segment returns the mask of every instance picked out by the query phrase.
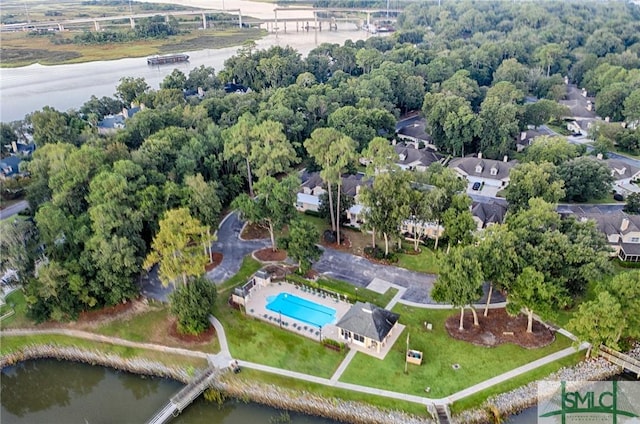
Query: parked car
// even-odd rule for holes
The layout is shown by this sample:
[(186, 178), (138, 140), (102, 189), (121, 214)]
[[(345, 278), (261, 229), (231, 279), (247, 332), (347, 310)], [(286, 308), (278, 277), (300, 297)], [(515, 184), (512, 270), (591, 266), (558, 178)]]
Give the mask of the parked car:
[(475, 182), (472, 187), (473, 190), (476, 191), (480, 189), (481, 185), (481, 183), (479, 182)]
[(619, 193), (615, 193), (613, 196), (614, 200), (619, 201), (624, 201), (624, 197), (623, 195)]

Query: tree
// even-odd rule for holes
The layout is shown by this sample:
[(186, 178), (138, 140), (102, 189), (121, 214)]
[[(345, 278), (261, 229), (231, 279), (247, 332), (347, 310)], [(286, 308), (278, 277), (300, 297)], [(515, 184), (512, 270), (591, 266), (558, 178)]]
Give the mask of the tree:
[(545, 281), (545, 275), (532, 267), (525, 267), (515, 280), (508, 286), (507, 307), (507, 311), (512, 315), (518, 315), (523, 308), (527, 315), (527, 332), (531, 334), (532, 328), (534, 310), (549, 313), (555, 304), (556, 296), (558, 291), (554, 285)]
[(595, 101), (595, 105), (598, 115), (604, 118), (607, 117), (614, 122), (619, 122), (623, 120), (623, 104), (630, 92), (630, 89), (626, 83), (621, 82), (619, 83), (610, 84), (597, 93)]
[(565, 198), (571, 201), (584, 202), (591, 199), (600, 199), (610, 192), (613, 181), (613, 177), (606, 163), (594, 159), (589, 157), (578, 157), (562, 164), (558, 168), (558, 174), (565, 184)]
[[(500, 157), (506, 154), (512, 149), (515, 142), (515, 138), (519, 132), (518, 107), (514, 104), (510, 102), (506, 103), (501, 101), (498, 97), (493, 97), (488, 94), (486, 99), (482, 102), (480, 112), (478, 116), (476, 131), (476, 135), (480, 138), (480, 149), (487, 157), (492, 158)], [(501, 82), (497, 85), (504, 84), (510, 84), (505, 82)], [(489, 90), (490, 93), (495, 87)]]
[(185, 334), (198, 335), (210, 327), (209, 317), (213, 312), (217, 295), (216, 285), (202, 277), (192, 279), (188, 284), (181, 286), (169, 296), (171, 313), (177, 317), (177, 327), (179, 332)]
[[(338, 243), (340, 243), (340, 217), (342, 210), (340, 203), (341, 198), (342, 174), (355, 159), (356, 144), (351, 138), (332, 128), (318, 128), (312, 132), (310, 138), (306, 140), (304, 144), (311, 157), (322, 167), (320, 174), (323, 179), (327, 184), (332, 231), (336, 232)], [(334, 206), (334, 197), (333, 188), (334, 184), (337, 188), (336, 204)]]
[(323, 253), (316, 244), (320, 236), (318, 229), (314, 225), (307, 221), (300, 219), (296, 219), (290, 223), (288, 236), (283, 238), (279, 241), (290, 257), (298, 262), (299, 272), (304, 275), (310, 269), (313, 262), (318, 260)]
[(627, 213), (632, 214), (640, 214), (640, 193), (630, 193), (627, 197), (625, 206), (623, 210)]
[(125, 105), (129, 105), (151, 89), (144, 79), (145, 78), (122, 77), (119, 84), (116, 88), (116, 97), (120, 99)]
[(72, 134), (71, 130), (68, 126), (67, 122), (67, 118), (64, 113), (60, 112), (53, 108), (46, 106), (40, 111), (33, 112), (28, 118), (33, 126), (33, 137), (36, 144), (40, 147), (46, 144), (59, 143), (66, 143), (75, 144), (77, 134)]
[(547, 43), (537, 49), (534, 53), (534, 57), (539, 64), (546, 68), (546, 76), (549, 77), (550, 76), (551, 68), (564, 53), (566, 48), (556, 43)]
[(295, 207), (297, 190), (300, 184), (299, 180), (296, 176), (290, 175), (279, 181), (272, 177), (267, 176), (259, 180), (255, 185), (255, 198), (251, 198), (244, 193), (240, 194), (232, 203), (232, 207), (239, 210), (242, 218), (253, 224), (259, 225), (269, 231), (272, 246), (272, 250), (276, 251), (275, 231), (290, 223), (297, 213)]
[(207, 90), (219, 87), (220, 83), (216, 77), (214, 68), (210, 67), (205, 67), (203, 64), (198, 67), (194, 68), (190, 71), (187, 79), (185, 83), (185, 88), (192, 90), (197, 90), (199, 87), (206, 91)]
[(534, 139), (532, 144), (525, 150), (524, 154), (523, 161), (528, 162), (534, 162), (540, 164), (544, 162), (548, 162), (557, 166), (565, 162), (575, 158), (581, 155), (581, 149), (577, 146), (568, 142), (565, 137), (557, 136), (539, 136)]
[(197, 277), (203, 274), (205, 265), (210, 259), (207, 250), (207, 245), (213, 240), (208, 236), (209, 228), (201, 224), (199, 220), (192, 217), (187, 208), (180, 208), (167, 211), (160, 223), (160, 229), (154, 238), (151, 246), (151, 250), (144, 262), (144, 267), (148, 269), (156, 263), (160, 262), (159, 276), (164, 286), (173, 283), (181, 276), (183, 284), (187, 284), (190, 278)]
[(379, 172), (389, 172), (395, 170), (398, 156), (393, 146), (389, 142), (388, 140), (382, 137), (374, 137), (371, 141), (366, 149), (362, 153), (361, 157), (366, 160), (367, 164), (366, 172), (368, 176), (374, 177)]
[(523, 123), (532, 125), (537, 128), (541, 125), (545, 124), (552, 120), (561, 120), (563, 117), (571, 115), (568, 107), (561, 105), (554, 101), (546, 99), (541, 99), (534, 103), (526, 104), (524, 108), (524, 116)]
[(250, 113), (246, 113), (238, 119), (236, 124), (222, 132), (222, 137), (224, 141), (224, 158), (228, 160), (233, 158), (244, 157), (247, 171), (247, 179), (249, 187), (250, 197), (254, 196), (251, 167), (249, 157), (251, 149), (251, 139), (250, 135), (253, 128), (256, 124), (255, 119)]
[(624, 107), (623, 114), (626, 122), (629, 123), (637, 121), (640, 121), (640, 88), (637, 88), (629, 94), (629, 95), (624, 101)]
[(453, 245), (466, 245), (472, 242), (473, 236), (473, 232), (476, 228), (476, 224), (471, 213), (471, 199), (466, 193), (457, 193), (451, 197), (451, 204), (442, 217), (442, 221), (445, 229), (444, 235), (448, 241), (448, 249)]
[(10, 218), (0, 221), (0, 253), (0, 269), (5, 270), (13, 270), (17, 272), (20, 279), (24, 281), (30, 275), (33, 270), (34, 256), (33, 250), (36, 239), (35, 227), (32, 222), (18, 219), (14, 220)]
[(187, 176), (185, 179), (186, 193), (186, 206), (188, 206), (193, 216), (201, 222), (207, 225), (215, 227), (219, 218), (222, 208), (222, 204), (218, 195), (219, 185), (215, 182), (206, 182), (201, 174), (198, 173), (194, 176)]
[(171, 74), (167, 75), (160, 84), (160, 89), (177, 89), (182, 91), (186, 85), (187, 78), (183, 72), (178, 69), (174, 69)]
[(615, 276), (609, 285), (604, 288), (616, 298), (620, 305), (623, 318), (626, 325), (619, 325), (619, 338), (626, 337), (637, 339), (640, 337), (640, 270), (634, 270), (621, 273)]
[(548, 162), (536, 163), (530, 162), (516, 165), (510, 172), (510, 182), (505, 191), (505, 196), (511, 210), (515, 212), (528, 207), (530, 198), (540, 198), (550, 203), (557, 203), (565, 194), (563, 187), (564, 185), (558, 174), (556, 166)]
[(399, 234), (399, 230), (402, 223), (409, 215), (410, 188), (408, 180), (403, 172), (395, 173), (382, 173), (375, 178), (371, 187), (365, 187), (360, 193), (362, 205), (366, 206), (365, 214), (365, 226), (383, 235), (385, 242), (385, 256), (388, 257), (389, 253), (389, 237)]
[(592, 351), (598, 352), (600, 345), (604, 344), (614, 349), (619, 349), (618, 342), (623, 329), (627, 326), (623, 315), (621, 306), (616, 298), (606, 291), (602, 291), (598, 295), (596, 299), (582, 303), (579, 307), (577, 312), (569, 322), (566, 327), (571, 331), (581, 340), (587, 341), (592, 344), (587, 354), (588, 357)]
[(441, 266), (439, 275), (435, 283), (431, 294), (433, 299), (438, 302), (442, 302), (451, 304), (455, 307), (461, 309), (459, 330), (464, 331), (464, 311), (465, 307), (470, 307), (472, 311), (474, 319), (474, 325), (479, 325), (476, 311), (471, 304), (478, 300), (482, 295), (482, 286), (484, 281), (484, 277), (482, 273), (482, 268), (477, 256), (477, 252), (473, 246), (457, 246), (452, 249), (450, 253), (442, 258)]
[(473, 130), (475, 126), (476, 118), (471, 109), (470, 103), (465, 99), (456, 95), (448, 93), (426, 93), (422, 109), (425, 116), (429, 130), (435, 144), (439, 149), (451, 154), (464, 156), (465, 149), (470, 147), (474, 135)]
[(484, 277), (490, 282), (490, 286), (485, 309), (484, 316), (488, 316), (488, 308), (490, 304), (493, 290), (495, 288), (501, 290), (508, 286), (510, 282), (514, 279), (517, 272), (519, 259), (515, 248), (516, 244), (516, 237), (514, 233), (509, 230), (508, 226), (500, 224), (490, 226), (483, 231), (480, 236), (477, 244), (478, 248), (478, 258), (481, 264)]
[(271, 120), (267, 120), (251, 128), (250, 139), (251, 145), (249, 155), (249, 160), (252, 164), (255, 175), (261, 178), (289, 171), (292, 164), (299, 162), (293, 146), (287, 139), (283, 131), (282, 124)]
[[(320, 217), (326, 220), (329, 225), (331, 225), (331, 219), (334, 215), (339, 214), (341, 219), (346, 219), (347, 211), (355, 204), (355, 198), (341, 191), (339, 203), (339, 208), (337, 211), (335, 208), (331, 209), (331, 204), (329, 201), (329, 192), (327, 191), (319, 195), (319, 202), (318, 213)], [(337, 199), (337, 189), (336, 185), (332, 185), (332, 199)], [(337, 200), (334, 204), (338, 205)]]
[(0, 125), (0, 146), (10, 145), (14, 142), (18, 140), (17, 134), (13, 128), (9, 124), (2, 122)]

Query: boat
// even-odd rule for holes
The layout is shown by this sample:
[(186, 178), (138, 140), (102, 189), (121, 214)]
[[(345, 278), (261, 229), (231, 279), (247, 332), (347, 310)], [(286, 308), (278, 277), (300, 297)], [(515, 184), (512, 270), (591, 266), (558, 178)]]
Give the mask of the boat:
[(186, 62), (189, 60), (189, 56), (185, 54), (171, 54), (173, 55), (155, 56), (147, 58), (147, 65), (159, 65), (177, 63), (182, 62)]

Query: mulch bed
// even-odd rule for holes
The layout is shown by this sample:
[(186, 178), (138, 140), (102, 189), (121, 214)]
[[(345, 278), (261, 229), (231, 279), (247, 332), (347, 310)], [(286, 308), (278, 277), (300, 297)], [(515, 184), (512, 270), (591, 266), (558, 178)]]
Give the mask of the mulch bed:
[(287, 256), (287, 252), (284, 250), (279, 250), (273, 251), (271, 247), (268, 247), (254, 252), (254, 256), (259, 260), (265, 262), (277, 262), (284, 261)]
[(269, 234), (268, 230), (255, 224), (247, 224), (241, 234), (241, 238), (245, 240), (255, 240), (269, 238)]
[(223, 254), (219, 252), (212, 252), (211, 255), (211, 262), (205, 265), (205, 269), (207, 273), (208, 272), (215, 268), (221, 263), (223, 258)]
[(487, 318), (483, 314), (483, 309), (477, 311), (480, 326), (474, 326), (472, 311), (466, 310), (464, 317), (464, 331), (459, 331), (459, 312), (447, 318), (445, 325), (448, 333), (453, 338), (469, 342), (476, 345), (488, 347), (494, 347), (504, 343), (512, 343), (528, 349), (539, 348), (548, 345), (554, 341), (555, 337), (554, 333), (538, 321), (533, 320), (532, 333), (526, 333), (527, 323), (527, 317), (523, 314), (513, 317), (509, 316), (504, 308), (500, 309), (490, 309)]
[(330, 243), (324, 240), (321, 240), (321, 244), (322, 246), (331, 248), (337, 250), (345, 251), (349, 251), (351, 248), (351, 243), (350, 239), (346, 235), (341, 232), (341, 236), (342, 242), (341, 244), (335, 243)]
[(183, 343), (191, 345), (203, 344), (210, 343), (216, 334), (215, 328), (211, 326), (205, 331), (198, 335), (192, 335), (182, 334), (178, 332), (177, 327), (177, 320), (174, 318), (172, 318), (168, 330), (169, 336)]

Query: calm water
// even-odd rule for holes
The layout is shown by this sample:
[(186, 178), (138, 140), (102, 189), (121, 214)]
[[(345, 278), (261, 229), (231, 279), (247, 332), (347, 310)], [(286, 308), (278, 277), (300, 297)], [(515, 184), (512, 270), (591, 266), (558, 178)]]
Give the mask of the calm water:
[[(161, 81), (176, 68), (187, 74), (192, 69), (203, 65), (212, 67), (217, 71), (222, 70), (225, 60), (237, 53), (238, 47), (211, 49), (189, 52), (190, 62), (157, 67), (147, 66), (145, 58), (137, 58), (66, 65), (44, 66), (37, 64), (19, 68), (7, 69), (0, 69), (0, 121), (5, 122), (23, 119), (25, 115), (48, 105), (63, 111), (73, 108), (78, 108), (94, 94), (98, 97), (114, 95), (115, 89), (121, 77), (143, 77), (152, 88), (157, 89)], [(325, 42), (342, 44), (348, 39), (356, 40), (367, 38), (370, 34), (357, 30), (354, 24), (340, 23), (337, 32), (295, 32), (295, 25), (291, 24), (294, 29), (286, 34), (270, 34), (256, 42), (258, 48), (265, 49), (274, 45), (291, 46), (305, 55), (319, 44)], [(241, 7), (243, 14), (249, 13), (253, 16), (262, 17), (272, 17), (274, 4), (253, 2), (240, 0), (225, 0), (226, 9)], [(169, 0), (164, 2), (187, 4), (214, 8), (221, 7), (221, 0), (184, 0), (179, 2)], [(297, 16), (304, 16), (305, 12), (295, 12)]]
[[(4, 424), (71, 424), (144, 423), (154, 415), (182, 385), (170, 380), (143, 377), (96, 366), (51, 360), (28, 361), (1, 371), (1, 398), (0, 421)], [(269, 423), (270, 418), (279, 416), (280, 411), (255, 404), (247, 404), (236, 401), (227, 402), (220, 408), (199, 398), (171, 423), (194, 424), (256, 424)], [(290, 413), (293, 424), (330, 424), (335, 422), (319, 418)]]

